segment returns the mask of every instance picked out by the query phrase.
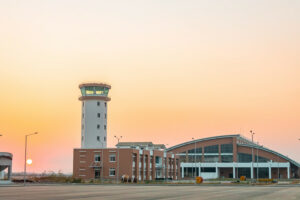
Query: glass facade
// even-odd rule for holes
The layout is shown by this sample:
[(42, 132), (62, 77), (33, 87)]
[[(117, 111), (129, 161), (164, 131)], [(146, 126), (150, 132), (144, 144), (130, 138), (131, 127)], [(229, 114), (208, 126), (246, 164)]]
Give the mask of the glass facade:
[(202, 153), (202, 148), (200, 148), (202, 147), (198, 148), (194, 149), (196, 148), (188, 150), (188, 153), (196, 153), (194, 152), (198, 153)]
[(80, 87), (82, 96), (108, 96), (109, 90), (109, 88), (96, 86), (86, 86), (81, 88)]
[(238, 154), (238, 162), (245, 163), (252, 162), (252, 158), (251, 154), (239, 153)]
[(231, 155), (222, 155), (221, 158), (221, 162), (233, 162), (233, 156)]
[(221, 144), (221, 153), (233, 153), (233, 145), (231, 144)]
[(217, 155), (218, 156), (209, 155), (205, 155), (204, 158), (204, 162), (219, 162), (219, 156)]
[(204, 147), (204, 153), (218, 153), (219, 152), (219, 148), (218, 150), (219, 146), (217, 145), (211, 145), (213, 146), (208, 146)]
[(255, 155), (255, 161), (253, 162), (269, 162), (270, 160), (266, 158), (258, 156), (257, 158), (257, 155)]

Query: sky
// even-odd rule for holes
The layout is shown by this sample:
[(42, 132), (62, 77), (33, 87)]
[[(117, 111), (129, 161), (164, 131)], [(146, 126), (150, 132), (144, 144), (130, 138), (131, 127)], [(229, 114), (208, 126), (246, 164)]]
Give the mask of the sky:
[(206, 0), (187, 0), (112, 1), (40, 0), (32, 1), (0, 0), (0, 135), (0, 151), (13, 153), (13, 172), (23, 172), (25, 135), (38, 131), (38, 135), (30, 136), (28, 142), (28, 157), (34, 161), (28, 168), (28, 172), (59, 171), (72, 173), (73, 149), (80, 147), (81, 109), (79, 84), (85, 82), (105, 82), (113, 85), (110, 92), (111, 100), (108, 105), (108, 146), (113, 148), (117, 141), (113, 135), (123, 136), (122, 141), (151, 141), (155, 143), (165, 143), (167, 147), (188, 141), (193, 137), (198, 138), (230, 134), (241, 134), (250, 139), (250, 129), (255, 131), (254, 141), (300, 162), (300, 71), (300, 0)]

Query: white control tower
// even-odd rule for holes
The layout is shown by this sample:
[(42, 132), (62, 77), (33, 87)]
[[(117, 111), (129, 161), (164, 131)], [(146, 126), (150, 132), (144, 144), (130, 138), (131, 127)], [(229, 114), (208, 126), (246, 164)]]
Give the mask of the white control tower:
[(81, 148), (85, 148), (89, 149), (94, 148), (107, 148), (107, 102), (110, 101), (110, 97), (108, 97), (109, 90), (111, 89), (111, 86), (103, 83), (84, 83), (79, 85), (80, 90), (82, 95), (79, 99), (82, 103), (82, 113), (81, 136)]

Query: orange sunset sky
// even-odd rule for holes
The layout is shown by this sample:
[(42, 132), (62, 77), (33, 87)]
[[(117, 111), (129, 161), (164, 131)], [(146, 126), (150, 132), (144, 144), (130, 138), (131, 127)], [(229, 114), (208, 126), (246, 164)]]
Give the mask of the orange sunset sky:
[(29, 138), (28, 149), (28, 157), (33, 160), (33, 164), (27, 168), (29, 172), (57, 171), (61, 170), (66, 173), (72, 173), (73, 148), (80, 147), (81, 105), (78, 99), (80, 92), (78, 85), (83, 82), (106, 82), (112, 85), (110, 95), (112, 99), (108, 106), (108, 146), (113, 147), (116, 143), (113, 135), (123, 135), (122, 141), (149, 141), (167, 144), (168, 147), (192, 139), (227, 134), (241, 134), (250, 138), (249, 130), (253, 129), (256, 133), (254, 139), (265, 146), (300, 161), (300, 80), (300, 1), (294, 0), (258, 0), (235, 0), (179, 1), (175, 0), (131, 1), (81, 1), (51, 0), (21, 1), (0, 1), (0, 135), (0, 151), (13, 152), (13, 172), (23, 172), (24, 152), (24, 135), (37, 131), (40, 133)]

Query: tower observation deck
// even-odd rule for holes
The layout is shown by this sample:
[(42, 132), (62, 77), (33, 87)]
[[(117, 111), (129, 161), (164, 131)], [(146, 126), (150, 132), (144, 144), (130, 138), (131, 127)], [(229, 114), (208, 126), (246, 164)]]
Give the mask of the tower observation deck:
[(110, 85), (102, 83), (85, 83), (78, 85), (81, 91), (81, 95), (78, 99), (82, 102), (82, 106), (81, 141), (81, 148), (89, 148), (87, 149), (96, 148), (106, 148), (107, 144), (107, 103), (111, 100), (108, 96), (109, 91), (112, 87)]

